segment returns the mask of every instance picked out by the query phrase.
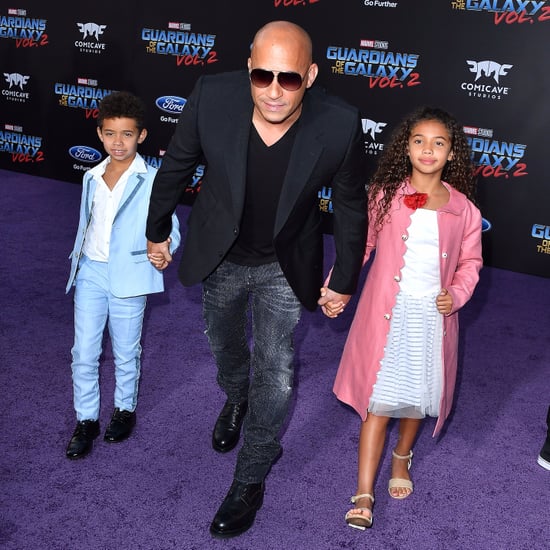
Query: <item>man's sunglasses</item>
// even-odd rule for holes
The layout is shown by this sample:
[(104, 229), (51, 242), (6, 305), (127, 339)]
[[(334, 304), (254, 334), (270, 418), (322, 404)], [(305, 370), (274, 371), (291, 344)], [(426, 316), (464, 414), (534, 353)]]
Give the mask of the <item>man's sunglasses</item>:
[(296, 91), (302, 86), (303, 80), (302, 76), (295, 72), (279, 72), (276, 74), (272, 71), (256, 68), (250, 71), (250, 80), (253, 85), (259, 88), (267, 88), (273, 81), (275, 77), (279, 85), (284, 89), (288, 91)]

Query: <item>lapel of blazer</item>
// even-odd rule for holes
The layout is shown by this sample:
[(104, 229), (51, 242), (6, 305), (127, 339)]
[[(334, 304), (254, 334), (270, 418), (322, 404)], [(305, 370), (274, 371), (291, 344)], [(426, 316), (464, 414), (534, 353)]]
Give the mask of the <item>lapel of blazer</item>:
[(114, 218), (113, 222), (116, 221), (119, 216), (126, 209), (130, 203), (134, 198), (145, 181), (144, 175), (139, 173), (135, 173), (129, 176), (123, 195), (121, 199), (120, 204)]
[(227, 140), (228, 144), (224, 151), (230, 190), (235, 214), (239, 220), (242, 213), (244, 202), (246, 186), (247, 160), (250, 131), (252, 120), (253, 105), (247, 78), (245, 87), (241, 96), (234, 99), (236, 100), (233, 111), (228, 115)]
[(86, 180), (84, 184), (86, 192), (85, 195), (84, 211), (85, 219), (85, 226), (87, 230), (87, 228), (90, 222), (92, 213), (94, 196), (97, 183), (94, 177), (89, 174), (85, 175)]
[(322, 153), (324, 147), (317, 137), (323, 130), (316, 124), (315, 109), (308, 92), (305, 94), (299, 125), (282, 188), (277, 211), (273, 235), (277, 235), (285, 223), (300, 194), (308, 181), (313, 169)]

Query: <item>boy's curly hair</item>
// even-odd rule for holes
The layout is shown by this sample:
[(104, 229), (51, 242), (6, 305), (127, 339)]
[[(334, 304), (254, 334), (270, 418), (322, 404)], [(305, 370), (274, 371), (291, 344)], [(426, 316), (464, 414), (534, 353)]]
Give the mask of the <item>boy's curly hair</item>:
[(142, 100), (130, 92), (124, 91), (115, 91), (104, 97), (99, 104), (99, 111), (97, 121), (98, 126), (101, 128), (105, 119), (114, 118), (127, 118), (134, 119), (137, 127), (140, 132), (145, 128), (145, 106)]
[[(451, 140), (452, 160), (448, 161), (442, 173), (442, 180), (463, 193), (474, 203), (475, 186), (474, 167), (471, 157), (472, 153), (462, 127), (452, 115), (442, 109), (425, 106), (416, 110), (405, 118), (393, 133), (389, 143), (384, 150), (369, 184), (368, 193), (370, 203), (376, 206), (375, 226), (380, 226), (390, 207), (391, 202), (402, 183), (412, 172), (412, 166), (407, 152), (409, 137), (414, 126), (423, 121), (432, 120), (440, 122), (447, 128)], [(376, 198), (381, 191), (382, 195), (376, 204)]]

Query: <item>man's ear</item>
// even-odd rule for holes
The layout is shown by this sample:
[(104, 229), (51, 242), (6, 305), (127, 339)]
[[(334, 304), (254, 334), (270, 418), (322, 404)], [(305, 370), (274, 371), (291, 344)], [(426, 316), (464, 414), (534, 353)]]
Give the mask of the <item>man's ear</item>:
[(312, 63), (309, 68), (305, 78), (306, 78), (306, 88), (310, 88), (313, 84), (318, 74), (318, 65), (314, 63)]

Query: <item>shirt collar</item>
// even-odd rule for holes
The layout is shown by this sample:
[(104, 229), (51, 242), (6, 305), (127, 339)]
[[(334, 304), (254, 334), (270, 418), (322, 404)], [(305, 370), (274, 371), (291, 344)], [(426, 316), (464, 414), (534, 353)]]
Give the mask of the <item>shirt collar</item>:
[[(126, 172), (133, 173), (147, 173), (147, 166), (142, 156), (137, 152), (131, 164), (128, 168)], [(107, 156), (104, 160), (94, 167), (89, 170), (90, 174), (95, 177), (101, 177), (105, 172), (107, 166), (111, 161), (111, 157)]]

